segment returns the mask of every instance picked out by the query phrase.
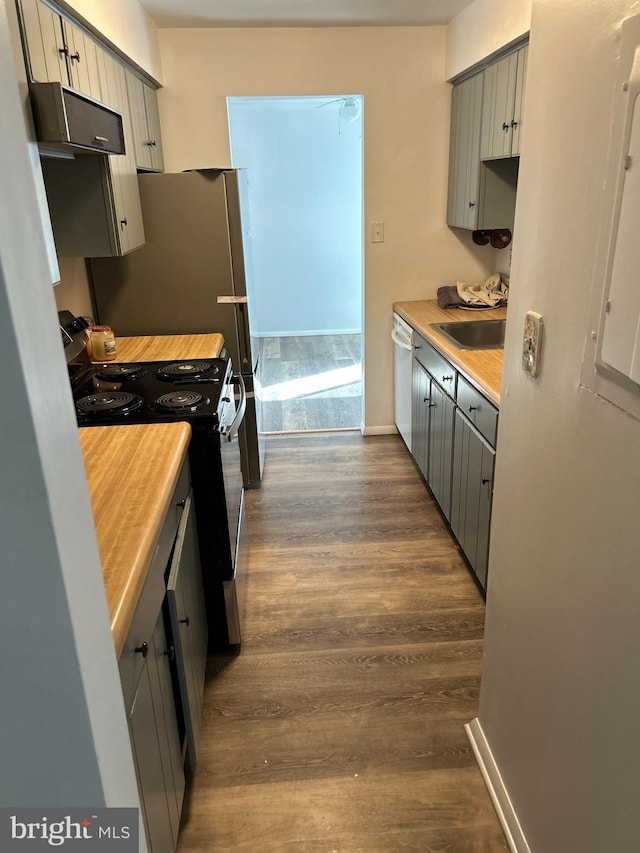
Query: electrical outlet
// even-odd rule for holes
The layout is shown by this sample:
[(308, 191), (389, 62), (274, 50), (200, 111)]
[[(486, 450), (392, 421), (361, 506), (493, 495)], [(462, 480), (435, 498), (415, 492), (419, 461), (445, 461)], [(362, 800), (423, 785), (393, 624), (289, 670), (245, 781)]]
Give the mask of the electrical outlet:
[(522, 365), (524, 372), (530, 376), (535, 377), (539, 376), (541, 355), (543, 324), (543, 319), (541, 315), (533, 311), (528, 311), (525, 318), (523, 342)]
[(384, 242), (384, 222), (372, 222), (370, 226), (371, 242), (376, 243)]

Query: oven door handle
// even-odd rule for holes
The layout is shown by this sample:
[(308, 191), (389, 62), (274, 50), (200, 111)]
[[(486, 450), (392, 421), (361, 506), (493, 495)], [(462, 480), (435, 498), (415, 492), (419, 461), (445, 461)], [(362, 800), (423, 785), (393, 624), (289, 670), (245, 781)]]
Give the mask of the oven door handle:
[(242, 376), (239, 374), (232, 377), (232, 383), (236, 386), (240, 388), (240, 399), (236, 414), (230, 425), (223, 430), (222, 434), (226, 441), (231, 442), (236, 438), (241, 423), (244, 417), (246, 409), (246, 388)]

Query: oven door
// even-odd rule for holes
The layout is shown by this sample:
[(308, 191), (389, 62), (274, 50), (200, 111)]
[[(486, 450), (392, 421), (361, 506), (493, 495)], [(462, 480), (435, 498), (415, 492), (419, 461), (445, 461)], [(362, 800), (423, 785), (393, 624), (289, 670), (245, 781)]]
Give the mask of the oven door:
[(239, 389), (237, 402), (231, 387), (226, 396), (233, 404), (225, 408), (220, 426), (220, 441), (221, 457), (227, 512), (227, 520), (231, 550), (232, 568), (231, 577), (223, 582), (229, 644), (239, 644), (241, 640), (241, 626), (244, 598), (244, 589), (246, 558), (246, 526), (244, 508), (244, 490), (240, 459), (240, 447), (238, 432), (246, 410), (246, 393), (242, 376), (236, 376), (232, 378), (233, 386)]

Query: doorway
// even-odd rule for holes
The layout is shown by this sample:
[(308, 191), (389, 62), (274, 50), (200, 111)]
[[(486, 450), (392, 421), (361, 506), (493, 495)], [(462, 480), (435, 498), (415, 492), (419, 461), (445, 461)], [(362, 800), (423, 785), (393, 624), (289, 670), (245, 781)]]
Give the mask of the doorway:
[(263, 433), (317, 430), (361, 429), (363, 421), (362, 346), (363, 280), (363, 97), (356, 95), (280, 97), (228, 97), (227, 104), (232, 166), (247, 169), (249, 228), (252, 264), (251, 284), (248, 288), (253, 344), (258, 349)]

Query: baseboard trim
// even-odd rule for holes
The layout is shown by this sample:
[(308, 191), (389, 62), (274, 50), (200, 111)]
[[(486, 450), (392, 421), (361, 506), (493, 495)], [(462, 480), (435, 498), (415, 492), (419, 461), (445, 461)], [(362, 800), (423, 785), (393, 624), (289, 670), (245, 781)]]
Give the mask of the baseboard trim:
[(514, 853), (531, 853), (530, 849), (492, 753), (478, 718), (476, 718), (464, 727), (495, 809), (510, 849)]
[(397, 429), (395, 425), (388, 425), (386, 426), (380, 426), (368, 427), (366, 426), (362, 428), (362, 434), (365, 436), (376, 435), (397, 434)]

